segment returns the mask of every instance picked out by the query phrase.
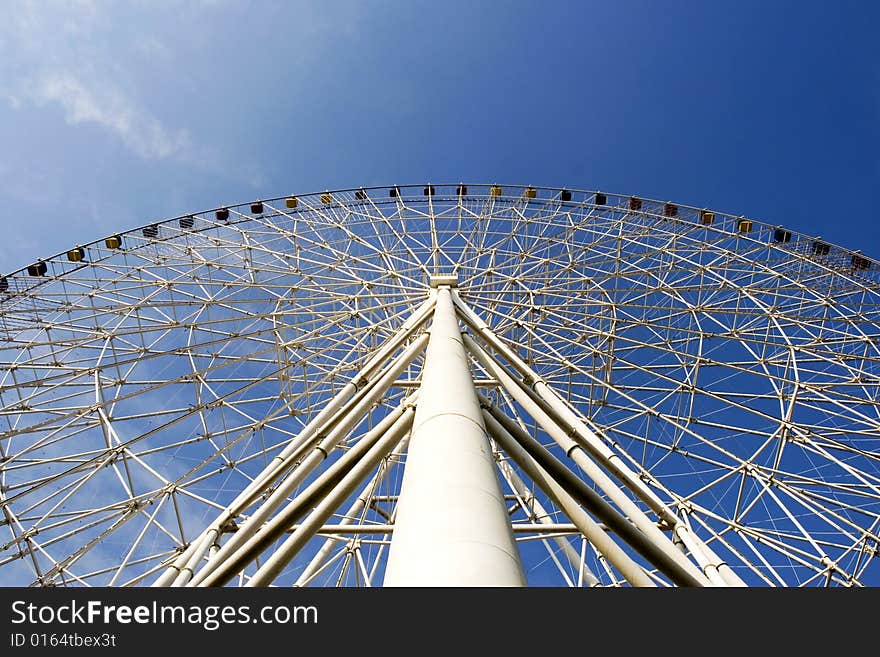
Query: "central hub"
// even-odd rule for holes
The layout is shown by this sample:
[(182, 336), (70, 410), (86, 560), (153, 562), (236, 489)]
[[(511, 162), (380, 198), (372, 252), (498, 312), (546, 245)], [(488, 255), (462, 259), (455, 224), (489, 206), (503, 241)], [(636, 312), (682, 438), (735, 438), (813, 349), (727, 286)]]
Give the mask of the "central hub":
[(430, 288), (437, 288), (441, 286), (448, 286), (452, 288), (457, 287), (457, 276), (453, 274), (435, 274), (430, 277)]

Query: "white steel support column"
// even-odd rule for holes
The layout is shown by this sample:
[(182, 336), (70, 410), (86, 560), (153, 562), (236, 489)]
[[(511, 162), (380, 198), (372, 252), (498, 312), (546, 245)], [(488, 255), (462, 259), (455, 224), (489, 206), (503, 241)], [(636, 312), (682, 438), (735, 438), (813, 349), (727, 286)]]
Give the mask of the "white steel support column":
[[(373, 466), (390, 451), (403, 436), (403, 430), (410, 427), (414, 413), (408, 405), (400, 415), (389, 414), (316, 478), (276, 515), (234, 551), (225, 554), (226, 545), (219, 551), (215, 568), (207, 574), (200, 571), (199, 578), (191, 581), (189, 586), (222, 586), (241, 572), (300, 519), (325, 500), (354, 469), (362, 467), (363, 460), (378, 457)], [(359, 481), (346, 485), (356, 486)], [(359, 473), (367, 475), (362, 469)]]
[[(541, 503), (507, 460), (499, 462), (499, 468), (511, 488), (523, 501), (528, 507), (535, 521), (541, 526), (547, 527), (547, 532), (552, 527), (557, 525)], [(585, 564), (566, 536), (558, 535), (551, 538), (556, 545), (578, 574), (578, 579), (584, 579), (590, 587), (601, 585), (599, 581), (594, 574)], [(484, 410), (484, 421), (488, 419)], [(487, 427), (492, 434), (491, 427)], [(518, 530), (519, 525), (514, 531)]]
[[(405, 321), (388, 342), (375, 352), (358, 372), (298, 434), (239, 494), (189, 546), (173, 560), (152, 585), (156, 587), (176, 585), (187, 582), (192, 576), (191, 569), (207, 552), (212, 559), (220, 548), (218, 542), (222, 526), (234, 518), (263, 494), (290, 465), (291, 460), (299, 460), (296, 452), (309, 442), (324, 425), (337, 414), (358, 391), (368, 385), (380, 367), (415, 331), (428, 317), (433, 307), (433, 297), (430, 297)], [(201, 539), (209, 534), (213, 535), (213, 541), (206, 542)], [(265, 419), (268, 420), (281, 413), (277, 411)], [(288, 405), (282, 410), (289, 410)]]
[[(559, 426), (565, 434), (565, 439), (556, 442), (565, 449), (568, 456), (590, 475), (599, 474), (597, 483), (630, 517), (642, 529), (664, 544), (658, 529), (643, 523), (648, 518), (623, 496), (614, 490), (615, 486), (605, 474), (594, 468), (590, 456), (607, 469), (646, 504), (672, 530), (674, 535), (689, 534), (690, 544), (695, 544), (702, 549), (693, 555), (712, 552), (639, 477), (571, 410), (561, 397), (508, 346), (494, 333), (486, 322), (480, 317), (453, 290), (453, 301), (465, 322), (512, 365), (531, 384), (531, 390), (523, 386), (524, 393), (543, 402), (541, 412)], [(720, 575), (728, 586), (745, 586), (744, 582), (724, 563)], [(693, 575), (695, 570), (687, 559), (679, 560)], [(705, 577), (705, 572), (695, 571), (700, 575)]]
[(502, 424), (495, 419), (489, 412), (485, 410), (484, 418), (493, 437), (499, 445), (555, 503), (579, 529), (581, 533), (621, 574), (626, 580), (635, 586), (646, 587), (657, 586), (638, 564), (632, 560), (604, 529), (587, 514), (582, 507), (561, 484), (554, 479), (543, 467), (535, 461)]
[[(343, 515), (339, 522), (339, 526), (346, 527), (359, 526), (355, 524), (357, 519), (369, 505), (372, 496), (388, 473), (388, 467), (380, 467), (377, 473), (363, 488), (357, 498)], [(299, 576), (294, 586), (306, 586), (311, 580), (322, 568), (334, 550), (338, 549), (337, 540), (332, 537), (328, 537), (321, 548), (315, 555), (305, 569)], [(408, 441), (405, 439), (399, 443), (392, 452), (391, 456), (392, 460), (398, 459), (403, 453)]]
[(407, 413), (395, 422), (392, 426), (319, 502), (305, 521), (293, 530), (291, 534), (268, 558), (247, 583), (248, 587), (268, 586), (283, 570), (295, 556), (318, 531), (363, 480), (389, 453), (410, 429), (412, 418), (411, 413)]
[(447, 277), (434, 277), (439, 284), (413, 428), (408, 451), (384, 582), (384, 586), (522, 586), (526, 583), (483, 421), (448, 284)]
[(579, 447), (566, 430), (561, 427), (529, 393), (528, 389), (521, 386), (469, 336), (464, 336), (464, 344), (480, 363), (498, 380), (511, 396), (528, 412), (556, 443), (565, 450), (566, 455), (577, 463), (584, 472), (640, 531), (635, 536), (649, 540), (656, 549), (665, 554), (667, 558), (678, 563), (678, 567), (685, 572), (679, 574), (694, 585), (710, 585), (709, 579), (675, 547), (670, 538), (658, 529), (651, 521), (601, 469)]
[(353, 426), (384, 393), (390, 385), (420, 352), (426, 341), (426, 335), (416, 339), (398, 358), (374, 384), (372, 388), (324, 435), (318, 432), (319, 442), (313, 446), (306, 443), (309, 452), (300, 462), (248, 519), (217, 553), (188, 584), (194, 586), (207, 577), (220, 561), (232, 553), (250, 537), (254, 535), (271, 515), (307, 477), (347, 435)]

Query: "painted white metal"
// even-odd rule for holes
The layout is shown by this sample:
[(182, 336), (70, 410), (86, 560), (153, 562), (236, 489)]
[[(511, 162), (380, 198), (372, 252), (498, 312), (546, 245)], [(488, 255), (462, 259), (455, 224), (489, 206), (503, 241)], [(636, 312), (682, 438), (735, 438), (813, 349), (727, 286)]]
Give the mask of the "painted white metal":
[[(412, 421), (413, 411), (408, 403), (400, 415), (388, 416), (360, 439), (344, 454), (331, 465), (253, 535), (230, 554), (219, 553), (215, 568), (205, 576), (203, 572), (199, 573), (200, 579), (191, 581), (189, 586), (222, 586), (237, 575), (295, 523), (329, 495), (354, 469), (358, 468), (365, 458), (377, 457), (377, 450), (381, 452), (380, 458), (389, 452)], [(382, 445), (382, 450), (378, 450), (377, 444)]]
[(574, 498), (542, 467), (535, 461), (509, 432), (487, 411), (483, 411), (484, 420), (493, 437), (504, 450), (553, 501), (572, 521), (595, 548), (611, 562), (625, 580), (638, 587), (654, 587), (657, 586), (638, 564), (634, 562), (612, 538), (585, 512)]
[[(394, 534), (394, 523), (378, 524), (345, 524), (341, 523), (335, 524), (323, 524), (315, 530), (315, 535), (328, 535), (331, 543), (338, 542), (338, 536), (365, 534)], [(536, 534), (538, 539), (548, 535), (556, 538), (560, 538), (572, 534), (580, 534), (579, 528), (573, 523), (539, 522), (529, 523), (514, 523), (511, 527), (514, 534)], [(291, 533), (305, 526), (305, 522), (291, 526), (287, 531)], [(578, 564), (573, 564), (576, 568)]]
[[(498, 463), (499, 468), (509, 485), (530, 509), (534, 518), (543, 529), (549, 532), (560, 524), (555, 523), (541, 503), (510, 464), (505, 460)], [(580, 554), (573, 547), (566, 536), (554, 536), (552, 540), (578, 574), (578, 579), (586, 581), (588, 586), (597, 586), (601, 584), (594, 574), (586, 565)], [(514, 524), (513, 528), (514, 532), (526, 529)]]
[(738, 575), (704, 542), (700, 540), (692, 531), (690, 527), (687, 512), (682, 510), (682, 522), (676, 525), (675, 532), (677, 537), (690, 549), (708, 577), (714, 581), (720, 580), (720, 585), (738, 587), (745, 587), (746, 585)]
[[(330, 425), (325, 436), (320, 429), (315, 437), (318, 441), (314, 446), (310, 441), (300, 445), (300, 449), (290, 454), (286, 460), (292, 465), (299, 461), (295, 468), (286, 476), (271, 494), (228, 541), (192, 579), (193, 584), (200, 582), (211, 570), (216, 562), (232, 552), (259, 529), (272, 513), (327, 456), (340, 442), (363, 415), (384, 393), (390, 385), (421, 351), (427, 341), (427, 336), (422, 335), (406, 348), (371, 387), (364, 390), (362, 396), (351, 405), (341, 409), (340, 416), (330, 417), (322, 427)], [(307, 454), (303, 459), (301, 451)]]
[[(658, 515), (672, 526), (677, 522), (676, 516), (619, 458), (572, 412), (554, 390), (507, 345), (492, 331), (488, 324), (473, 311), (457, 294), (454, 300), (459, 311), (467, 323), (515, 368), (530, 380), (536, 394), (561, 416), (571, 428), (571, 432), (577, 435), (593, 454), (600, 457), (602, 463), (645, 501)], [(571, 441), (571, 445), (580, 445)]]
[(589, 512), (594, 514), (627, 543), (678, 585), (695, 586), (704, 586), (708, 580), (698, 571), (696, 576), (669, 555), (649, 537), (642, 533), (615, 509), (597, 492), (569, 469), (537, 441), (512, 420), (490, 404), (484, 403), (485, 408), (492, 416), (541, 467)]
[(495, 468), (449, 288), (439, 287), (425, 360), (419, 399), (408, 451), (395, 524), (384, 581), (384, 586), (523, 586), (526, 582)]
[(358, 390), (364, 388), (384, 361), (400, 347), (429, 316), (433, 308), (434, 298), (430, 296), (403, 323), (392, 338), (373, 354), (357, 373), (303, 428), (293, 440), (277, 455), (272, 460), (254, 480), (239, 493), (233, 501), (169, 566), (152, 586), (182, 585), (192, 577), (192, 569), (210, 548), (209, 557), (213, 558), (220, 547), (214, 548), (212, 542), (205, 543), (201, 538), (211, 534), (214, 541), (219, 536), (221, 527), (240, 513), (257, 498), (290, 466), (291, 459), (345, 404)]
[[(695, 558), (714, 553), (645, 483), (642, 479), (581, 420), (549, 384), (520, 358), (518, 354), (500, 339), (486, 322), (466, 304), (457, 292), (453, 290), (453, 301), (467, 323), (523, 375), (530, 381), (535, 394), (547, 404), (551, 417), (562, 426), (569, 428), (561, 444), (565, 446), (567, 455), (588, 472), (592, 471), (590, 455), (610, 471), (645, 503), (690, 547)], [(630, 517), (638, 520), (642, 529), (651, 533), (659, 540), (656, 533), (645, 525), (643, 519), (639, 517), (640, 512), (625, 500), (616, 487), (601, 471), (599, 477), (604, 490), (612, 495), (616, 502), (624, 504)], [(745, 582), (726, 564), (722, 564), (723, 572), (722, 583), (717, 585), (745, 586)], [(581, 440), (573, 441), (571, 435), (575, 435)]]
[(594, 482), (655, 547), (675, 562), (693, 578), (705, 585), (710, 585), (709, 579), (675, 547), (670, 538), (665, 535), (624, 492), (621, 488), (608, 477), (589, 456), (536, 400), (498, 363), (469, 336), (464, 336), (465, 346), (492, 375), (499, 380), (511, 396), (515, 398), (539, 424), (565, 451), (566, 455), (577, 463), (588, 477)]
[(364, 456), (360, 458), (335, 487), (325, 495), (303, 523), (294, 530), (291, 534), (268, 558), (247, 583), (248, 587), (266, 586), (272, 583), (298, 552), (320, 529), (338, 508), (341, 503), (350, 496), (363, 479), (384, 459), (411, 428), (412, 414), (408, 412), (393, 424), (388, 430), (370, 449)]
[(186, 563), (180, 570), (177, 576), (171, 584), (171, 586), (183, 586), (191, 579), (199, 562), (210, 549), (212, 545), (218, 538), (220, 533), (218, 528), (212, 527), (201, 536), (197, 549), (193, 551)]
[[(356, 519), (363, 513), (375, 496), (375, 492), (388, 473), (387, 464), (386, 467), (381, 467), (374, 477), (363, 487), (357, 498), (345, 512), (339, 522), (340, 527), (361, 527), (365, 525), (355, 525)], [(337, 546), (337, 542), (333, 537), (328, 537), (322, 546), (296, 580), (293, 586), (306, 586), (321, 569)], [(403, 453), (409, 441), (405, 439), (396, 446), (391, 455), (391, 460), (398, 459)]]

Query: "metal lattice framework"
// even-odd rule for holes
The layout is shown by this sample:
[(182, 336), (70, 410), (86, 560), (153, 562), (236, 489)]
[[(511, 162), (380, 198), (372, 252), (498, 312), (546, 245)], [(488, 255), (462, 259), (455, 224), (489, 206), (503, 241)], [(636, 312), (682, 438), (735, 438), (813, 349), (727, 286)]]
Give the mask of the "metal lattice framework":
[[(0, 279), (0, 531), (0, 585), (362, 585), (459, 582), (587, 586), (748, 585), (795, 586), (880, 585), (880, 444), (878, 266), (866, 257), (783, 228), (673, 203), (593, 192), (527, 187), (452, 184), (334, 191), (268, 200), (181, 216), (75, 248)], [(462, 570), (491, 571), (500, 561), (458, 552), (460, 541), (491, 544), (511, 558), (508, 573), (485, 581)], [(484, 484), (454, 478), (473, 467)], [(432, 431), (424, 428), (436, 416), (446, 423)]]

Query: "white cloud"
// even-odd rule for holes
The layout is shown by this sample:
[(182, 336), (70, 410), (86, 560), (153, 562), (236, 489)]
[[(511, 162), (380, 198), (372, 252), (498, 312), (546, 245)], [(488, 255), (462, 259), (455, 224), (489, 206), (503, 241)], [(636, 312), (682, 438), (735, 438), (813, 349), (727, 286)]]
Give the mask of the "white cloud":
[[(199, 159), (194, 155), (189, 134), (185, 129), (169, 127), (144, 107), (143, 101), (113, 80), (128, 78), (118, 53), (107, 52), (103, 45), (113, 28), (113, 16), (90, 0), (60, 0), (50, 3), (28, 1), (0, 7), (0, 74), (5, 79), (0, 95), (14, 110), (26, 110), (28, 106), (60, 106), (67, 125), (93, 124), (105, 129), (139, 157), (146, 159), (161, 159), (173, 157), (190, 162)], [(142, 43), (133, 44), (134, 49), (147, 48), (152, 56), (156, 57), (162, 45), (156, 40), (144, 39)]]
[(72, 75), (63, 73), (53, 73), (42, 77), (29, 94), (30, 100), (36, 104), (57, 103), (63, 108), (67, 124), (93, 123), (105, 128), (122, 140), (125, 145), (142, 158), (160, 159), (183, 153), (189, 149), (190, 141), (186, 130), (169, 131), (159, 120), (137, 107), (116, 88), (101, 83), (100, 89), (87, 86), (83, 81)]

